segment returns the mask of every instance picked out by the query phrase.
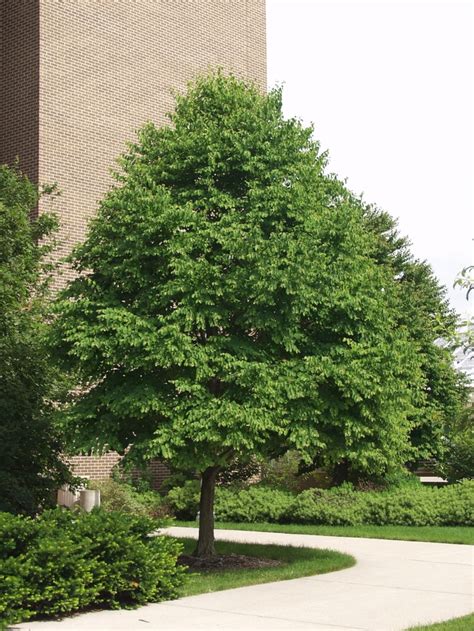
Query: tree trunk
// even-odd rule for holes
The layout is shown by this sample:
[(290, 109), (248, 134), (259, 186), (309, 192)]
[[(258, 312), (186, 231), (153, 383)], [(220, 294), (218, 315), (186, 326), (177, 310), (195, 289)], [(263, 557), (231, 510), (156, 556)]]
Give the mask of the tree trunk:
[(347, 459), (343, 459), (342, 461), (334, 466), (332, 473), (331, 486), (339, 486), (345, 482), (350, 482), (356, 487), (364, 481), (364, 476), (360, 474), (358, 470), (353, 468), (350, 463)]
[(209, 467), (202, 473), (201, 482), (199, 529), (199, 537), (197, 546), (193, 554), (198, 557), (210, 557), (216, 554), (214, 544), (214, 502), (216, 478), (219, 470), (218, 466), (213, 467)]
[(338, 486), (345, 482), (350, 481), (350, 466), (347, 460), (345, 459), (335, 465), (332, 472), (332, 486)]

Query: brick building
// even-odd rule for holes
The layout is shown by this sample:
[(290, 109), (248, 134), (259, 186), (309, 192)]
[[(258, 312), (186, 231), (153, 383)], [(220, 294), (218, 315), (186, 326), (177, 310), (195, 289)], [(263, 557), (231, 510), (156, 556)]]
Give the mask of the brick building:
[[(110, 171), (127, 140), (133, 140), (137, 129), (148, 119), (160, 125), (173, 104), (171, 89), (181, 89), (197, 74), (218, 66), (257, 81), (265, 89), (266, 80), (265, 0), (0, 0), (1, 73), (0, 84), (0, 163), (11, 163), (18, 157), (21, 169), (37, 184), (56, 182), (62, 192), (54, 208), (61, 220), (59, 257), (68, 253), (73, 245), (84, 238), (88, 219), (95, 214), (98, 202), (111, 183)], [(77, 473), (97, 478), (104, 477), (117, 460), (116, 453), (99, 458), (77, 457), (74, 462)], [(66, 269), (56, 284), (61, 285), (70, 274)], [(47, 201), (40, 201), (38, 212), (42, 212)], [(155, 473), (159, 477), (161, 470), (157, 464)]]

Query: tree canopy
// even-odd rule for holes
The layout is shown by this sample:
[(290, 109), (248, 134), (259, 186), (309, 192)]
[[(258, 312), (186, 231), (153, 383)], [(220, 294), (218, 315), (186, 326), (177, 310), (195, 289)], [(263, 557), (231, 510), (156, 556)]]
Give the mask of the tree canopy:
[(116, 184), (102, 201), (85, 242), (76, 249), (71, 260), (78, 274), (60, 298), (53, 330), (54, 345), (65, 366), (78, 372), (80, 385), (74, 405), (65, 411), (65, 422), (77, 446), (90, 449), (113, 448), (133, 459), (161, 458), (202, 473), (200, 554), (212, 553), (212, 487), (216, 472), (236, 457), (267, 456), (294, 447), (310, 462), (316, 455), (329, 464), (346, 458), (360, 470), (379, 474), (408, 460), (411, 452), (410, 435), (424, 380), (408, 317), (399, 318), (400, 293), (391, 265), (381, 264), (380, 231), (367, 229), (365, 208), (327, 168), (327, 158), (313, 138), (313, 129), (294, 119), (284, 120), (279, 88), (264, 96), (255, 86), (219, 72), (195, 81), (185, 94), (176, 97), (176, 106), (167, 126), (146, 125), (121, 159)]

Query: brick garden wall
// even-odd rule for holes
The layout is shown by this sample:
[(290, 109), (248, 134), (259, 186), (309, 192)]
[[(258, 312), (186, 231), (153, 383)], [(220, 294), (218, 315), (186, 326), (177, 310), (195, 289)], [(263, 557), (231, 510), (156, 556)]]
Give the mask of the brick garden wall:
[[(121, 457), (115, 452), (110, 451), (100, 456), (76, 456), (68, 458), (68, 462), (76, 475), (93, 480), (103, 480), (110, 477), (114, 468), (119, 464)], [(158, 490), (163, 482), (169, 475), (169, 471), (168, 467), (158, 460), (154, 460), (149, 465), (145, 473), (145, 477), (150, 480), (152, 488)], [(132, 470), (132, 477), (142, 477), (144, 473), (138, 470)]]

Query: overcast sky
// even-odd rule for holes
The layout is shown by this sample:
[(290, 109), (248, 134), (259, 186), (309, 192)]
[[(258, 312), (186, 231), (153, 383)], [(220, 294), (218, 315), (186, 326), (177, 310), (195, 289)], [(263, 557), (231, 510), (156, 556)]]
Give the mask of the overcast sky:
[(284, 113), (314, 123), (316, 137), (330, 154), (330, 170), (347, 179), (350, 189), (398, 217), (401, 231), (410, 237), (415, 255), (430, 262), (440, 280), (448, 287), (451, 301), (458, 311), (466, 313), (467, 305), (463, 292), (451, 289), (457, 272), (473, 262), (474, 212), (474, 53), (473, 38), (474, 2), (469, 1), (347, 0), (267, 0), (268, 86), (284, 82)]

